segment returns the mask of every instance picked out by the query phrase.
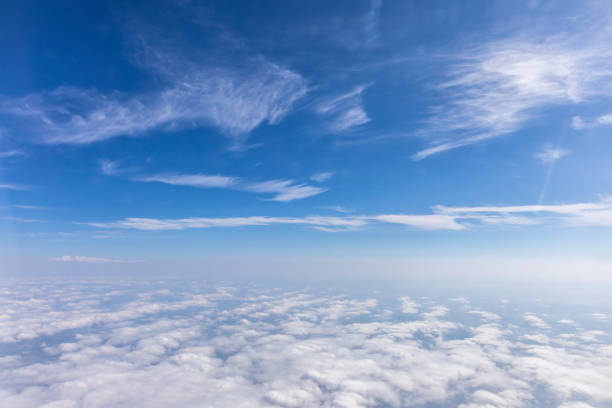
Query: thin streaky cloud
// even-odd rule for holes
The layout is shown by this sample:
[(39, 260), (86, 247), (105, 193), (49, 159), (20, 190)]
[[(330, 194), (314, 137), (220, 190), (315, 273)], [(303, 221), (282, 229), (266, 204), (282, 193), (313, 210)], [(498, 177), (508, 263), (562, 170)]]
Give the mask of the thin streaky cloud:
[(199, 188), (229, 188), (236, 185), (238, 178), (219, 175), (193, 174), (159, 174), (157, 175), (133, 178), (134, 181), (149, 182), (158, 182), (166, 184), (182, 186), (187, 186)]
[(328, 190), (326, 189), (306, 184), (297, 184), (292, 180), (286, 180), (280, 179), (256, 182), (234, 177), (219, 175), (193, 174), (157, 174), (159, 175), (145, 176), (133, 178), (134, 181), (147, 182), (158, 182), (166, 184), (192, 187), (199, 188), (222, 188), (261, 194), (272, 194), (273, 196), (265, 200), (287, 202), (318, 195)]
[(557, 36), (538, 41), (519, 38), (497, 41), (472, 50), (467, 57), (461, 57), (449, 74), (449, 79), (439, 84), (440, 89), (450, 96), (448, 102), (435, 108), (421, 134), (433, 140), (433, 145), (416, 153), (412, 159), (420, 160), (438, 153), (516, 132), (525, 126), (542, 108), (553, 105), (579, 104), (607, 93), (610, 89), (609, 81), (612, 76), (612, 53), (605, 44), (583, 38), (565, 38)]
[(324, 182), (332, 178), (335, 172), (331, 171), (322, 171), (324, 172), (320, 172), (313, 174), (310, 178), (311, 180), (317, 182)]
[(15, 190), (20, 190), (24, 191), (26, 190), (30, 190), (30, 187), (28, 186), (21, 185), (17, 184), (1, 183), (0, 184), (0, 189)]
[(38, 223), (43, 222), (42, 220), (34, 219), (29, 219), (11, 216), (5, 216), (4, 219), (8, 221), (23, 223)]
[(7, 151), (1, 151), (0, 154), (0, 159), (14, 157), (24, 156), (27, 154), (23, 151), (19, 150), (9, 150)]
[(391, 214), (335, 216), (281, 217), (259, 216), (218, 218), (212, 217), (199, 217), (176, 219), (166, 219), (131, 217), (111, 222), (88, 222), (91, 227), (110, 229), (164, 230), (178, 230), (220, 227), (232, 227), (286, 225), (302, 225), (326, 232), (349, 231), (377, 224), (391, 224), (400, 225), (420, 230), (459, 231), (482, 227), (531, 227), (544, 224), (565, 227), (585, 226), (600, 227), (612, 227), (612, 200), (603, 198), (600, 202), (558, 205), (492, 206), (470, 207), (456, 207), (434, 206), (431, 214)]
[(350, 92), (330, 97), (318, 104), (315, 108), (315, 112), (324, 117), (328, 118), (328, 122), (326, 126), (327, 130), (332, 133), (341, 133), (365, 124), (372, 121), (365, 110), (362, 93), (372, 84), (367, 84), (358, 86)]
[(121, 167), (121, 161), (117, 160), (100, 159), (99, 162), (99, 170), (102, 174), (110, 176), (116, 175), (124, 172), (129, 170)]
[(51, 259), (52, 261), (63, 262), (91, 263), (132, 263), (137, 261), (124, 260), (120, 259), (95, 257), (83, 256), (65, 255), (57, 257)]

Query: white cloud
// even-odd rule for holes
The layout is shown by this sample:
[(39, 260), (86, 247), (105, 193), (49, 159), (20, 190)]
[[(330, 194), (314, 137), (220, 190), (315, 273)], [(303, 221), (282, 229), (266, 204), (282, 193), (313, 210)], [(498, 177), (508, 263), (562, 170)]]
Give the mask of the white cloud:
[(252, 287), (228, 288), (195, 283), (170, 291), (167, 284), (150, 282), (144, 287), (127, 281), (120, 284), (37, 281), (34, 285), (4, 285), (1, 301), (0, 341), (17, 343), (6, 349), (20, 351), (0, 358), (0, 401), (11, 407), (48, 406), (138, 406), (157, 407), (242, 406), (257, 407), (340, 406), (457, 406), (465, 408), (540, 406), (544, 404), (567, 407), (609, 406), (612, 402), (609, 384), (612, 362), (608, 343), (597, 341), (576, 342), (556, 347), (538, 327), (518, 328), (509, 314), (493, 324), (449, 319), (444, 306), (435, 304), (429, 314), (381, 315), (378, 299), (281, 290), (264, 290)]
[(328, 99), (318, 104), (315, 109), (318, 114), (324, 116), (332, 118), (327, 126), (329, 131), (336, 133), (342, 132), (369, 122), (371, 120), (368, 116), (363, 105), (363, 101), (362, 94), (369, 85), (360, 85), (353, 90), (345, 94), (338, 95)]
[(27, 219), (18, 217), (10, 216), (5, 216), (4, 219), (15, 222), (28, 223), (35, 223), (42, 222), (41, 220), (35, 219)]
[(134, 178), (135, 181), (148, 182), (159, 182), (173, 185), (188, 186), (200, 188), (224, 188), (263, 194), (273, 194), (275, 195), (267, 200), (275, 201), (286, 202), (305, 198), (320, 194), (328, 190), (326, 189), (306, 184), (297, 184), (292, 180), (271, 180), (260, 182), (253, 182), (235, 177), (216, 175), (194, 174), (157, 174), (159, 175), (146, 176)]
[(525, 313), (523, 317), (525, 318), (523, 319), (527, 321), (533, 326), (542, 329), (550, 329), (550, 325), (548, 324), (543, 320), (539, 317), (531, 313)]
[(237, 183), (237, 179), (233, 177), (217, 175), (193, 174), (159, 174), (155, 175), (136, 178), (133, 179), (137, 181), (148, 182), (159, 182), (172, 185), (187, 186), (201, 188), (228, 188), (233, 186)]
[(601, 126), (612, 125), (612, 114), (605, 114), (600, 116), (589, 122), (584, 121), (580, 116), (576, 116), (572, 118), (572, 127), (577, 130), (589, 129)]
[(312, 180), (316, 182), (324, 182), (332, 178), (334, 174), (334, 172), (330, 171), (325, 171), (323, 172), (319, 172), (314, 174), (309, 178)]
[(7, 150), (9, 151), (4, 151), (0, 152), (0, 159), (13, 157), (22, 156), (26, 155), (26, 153), (20, 150)]
[(301, 199), (320, 194), (328, 190), (326, 189), (305, 184), (296, 184), (291, 180), (272, 180), (261, 182), (248, 184), (244, 184), (241, 188), (247, 191), (258, 193), (272, 193), (276, 195), (269, 200), (285, 202)]
[(387, 214), (384, 214), (373, 217), (378, 221), (395, 224), (400, 224), (410, 226), (421, 229), (430, 230), (462, 230), (467, 228), (463, 225), (456, 222), (456, 217), (442, 214), (422, 215)]
[(543, 108), (552, 105), (584, 103), (599, 95), (606, 95), (610, 89), (611, 65), (612, 54), (606, 42), (598, 43), (595, 36), (580, 38), (566, 38), (557, 36), (538, 41), (515, 38), (493, 42), (470, 51), (450, 72), (450, 79), (440, 84), (440, 88), (449, 98), (448, 102), (435, 110), (422, 134), (434, 139), (433, 146), (420, 151), (413, 156), (416, 161), (434, 154), (518, 131)]
[[(368, 225), (381, 224), (397, 224), (423, 230), (465, 230), (480, 226), (514, 226), (555, 225), (569, 227), (589, 226), (612, 227), (612, 199), (604, 197), (600, 202), (551, 205), (495, 206), (456, 207), (433, 206), (433, 214), (394, 214), (366, 215), (287, 217), (256, 216), (219, 218), (209, 217), (200, 217), (177, 219), (161, 219), (132, 217), (113, 222), (89, 222), (90, 226), (101, 228), (118, 228), (148, 230), (177, 230), (218, 227), (264, 226), (281, 224), (309, 226), (327, 232), (354, 230)], [(262, 192), (273, 191), (270, 187), (256, 190)], [(299, 191), (294, 195), (300, 195)]]
[(27, 186), (17, 184), (1, 183), (0, 184), (0, 189), (17, 190), (28, 190), (31, 189)]
[[(434, 206), (434, 211), (441, 214), (452, 215), (458, 219), (473, 220), (489, 223), (491, 219), (499, 219), (501, 224), (527, 225), (534, 224), (554, 224), (562, 226), (589, 226), (608, 227), (612, 226), (612, 200), (606, 195), (598, 202), (550, 205), (491, 206), (457, 207)], [(517, 218), (516, 213), (522, 214)]]
[(116, 175), (126, 170), (122, 168), (121, 169), (120, 163), (119, 161), (115, 161), (104, 159), (103, 159), (99, 161), (100, 172), (105, 175), (110, 175), (108, 176)]
[(569, 154), (570, 153), (568, 150), (560, 148), (554, 148), (550, 146), (546, 146), (543, 151), (539, 152), (534, 155), (535, 158), (544, 164), (552, 163)]
[(77, 256), (65, 255), (51, 259), (54, 261), (63, 262), (69, 262), (92, 263), (129, 263), (135, 261), (131, 261), (119, 259), (106, 258), (83, 256)]
[(17, 119), (17, 130), (28, 133), (41, 142), (54, 144), (59, 143), (85, 144), (120, 136), (138, 136), (156, 128), (167, 131), (196, 126), (215, 126), (232, 139), (234, 147), (238, 148), (249, 132), (263, 123), (276, 124), (290, 111), (294, 103), (308, 92), (305, 81), (299, 74), (271, 62), (262, 57), (245, 59), (239, 64), (232, 64), (214, 59), (192, 60), (162, 47), (154, 47), (145, 43), (138, 54), (138, 61), (142, 67), (165, 82), (166, 86), (157, 90), (128, 94), (117, 92), (103, 93), (93, 89), (82, 89), (71, 87), (60, 87), (52, 91), (15, 98), (0, 98), (0, 113)]
[(419, 308), (419, 304), (411, 299), (410, 297), (401, 297), (399, 299), (401, 303), (401, 307), (402, 313), (410, 314), (414, 314), (418, 313)]

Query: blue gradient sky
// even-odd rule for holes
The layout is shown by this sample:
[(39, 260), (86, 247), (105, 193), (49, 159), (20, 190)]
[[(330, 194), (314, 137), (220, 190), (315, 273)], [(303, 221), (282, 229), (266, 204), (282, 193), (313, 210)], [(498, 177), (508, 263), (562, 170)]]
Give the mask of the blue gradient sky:
[(0, 82), (0, 253), (2, 259), (37, 259), (61, 265), (211, 258), (461, 259), (583, 259), (609, 261), (612, 220), (611, 102), (612, 94), (611, 7), (604, 1), (449, 2), (376, 0), (337, 2), (193, 2), (189, 1), (133, 2), (4, 2), (0, 7), (0, 53), (3, 67)]

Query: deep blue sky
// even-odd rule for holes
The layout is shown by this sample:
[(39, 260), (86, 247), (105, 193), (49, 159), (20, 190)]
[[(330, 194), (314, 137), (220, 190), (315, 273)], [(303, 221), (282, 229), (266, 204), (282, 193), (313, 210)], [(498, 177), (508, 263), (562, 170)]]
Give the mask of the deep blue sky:
[(583, 1), (468, 2), (379, 0), (335, 2), (199, 2), (193, 1), (129, 2), (3, 2), (0, 6), (0, 240), (0, 257), (106, 263), (164, 258), (233, 257), (299, 258), (340, 257), (453, 259), (489, 256), (505, 258), (572, 258), (609, 259), (612, 221), (611, 100), (612, 52), (609, 2)]

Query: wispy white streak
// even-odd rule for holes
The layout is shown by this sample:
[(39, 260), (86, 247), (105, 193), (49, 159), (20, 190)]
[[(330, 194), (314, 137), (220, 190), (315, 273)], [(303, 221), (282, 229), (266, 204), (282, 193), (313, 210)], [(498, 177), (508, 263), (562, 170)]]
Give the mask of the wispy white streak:
[(540, 41), (513, 38), (503, 41), (496, 41), (473, 50), (450, 70), (450, 79), (440, 84), (440, 88), (449, 98), (447, 102), (435, 109), (422, 133), (434, 139), (433, 146), (420, 151), (412, 158), (419, 160), (438, 153), (518, 131), (544, 107), (552, 105), (582, 103), (609, 91), (612, 74), (612, 53), (607, 45), (584, 39), (571, 39), (556, 37)]

